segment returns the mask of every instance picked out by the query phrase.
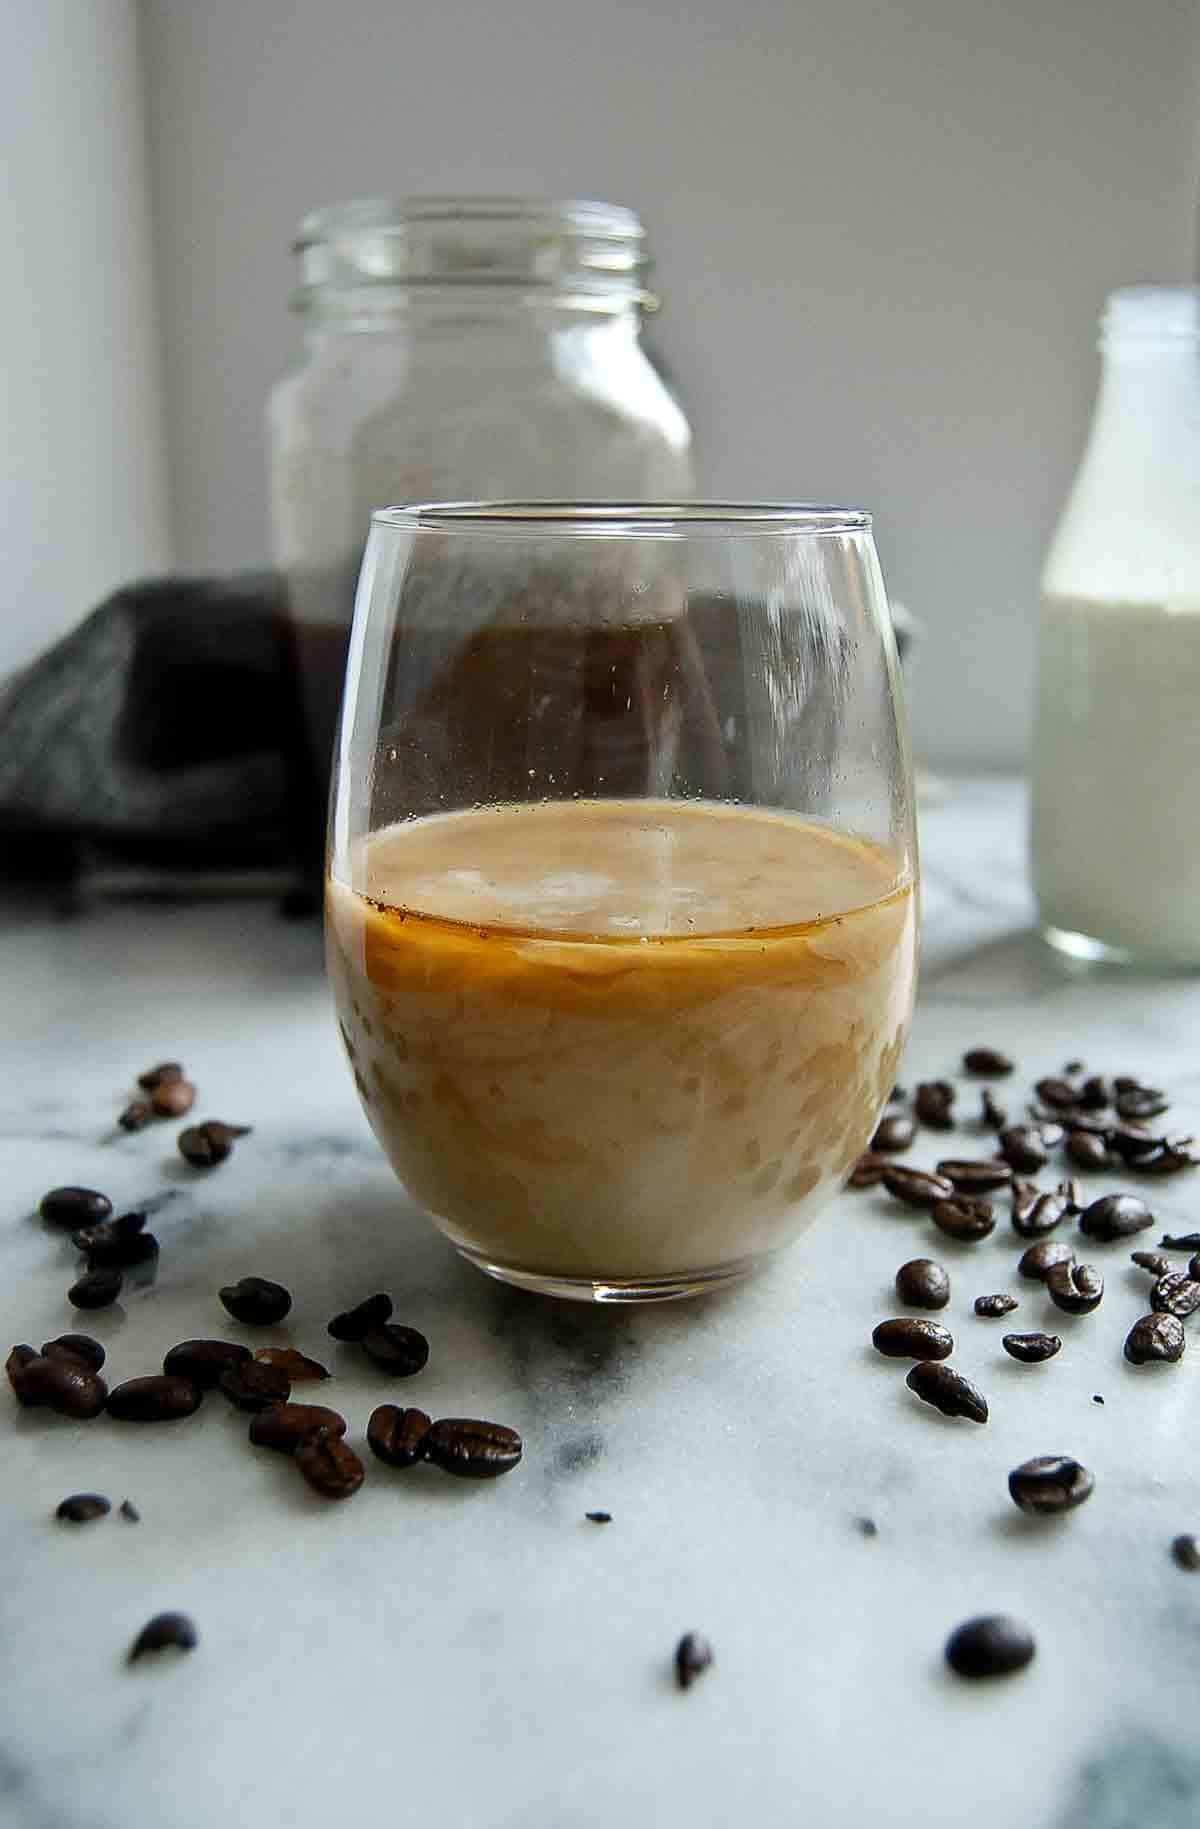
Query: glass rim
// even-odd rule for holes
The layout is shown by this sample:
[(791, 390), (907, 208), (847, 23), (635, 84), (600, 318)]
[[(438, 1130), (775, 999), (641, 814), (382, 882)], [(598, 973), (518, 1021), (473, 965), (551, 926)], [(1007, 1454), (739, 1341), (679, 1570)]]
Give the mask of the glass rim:
[(704, 501), (631, 503), (612, 500), (498, 500), (406, 504), (374, 510), (371, 524), (414, 532), (527, 533), (583, 537), (633, 537), (682, 538), (694, 533), (727, 533), (801, 536), (811, 538), (871, 532), (872, 516), (864, 510), (805, 503)]

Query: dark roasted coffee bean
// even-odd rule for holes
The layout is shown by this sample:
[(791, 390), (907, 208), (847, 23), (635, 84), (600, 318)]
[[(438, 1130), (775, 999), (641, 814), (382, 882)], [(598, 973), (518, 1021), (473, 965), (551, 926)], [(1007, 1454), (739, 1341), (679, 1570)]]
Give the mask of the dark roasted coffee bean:
[(1038, 1195), (1031, 1205), (1018, 1210), (1015, 1201), (1012, 1220), (1013, 1227), (1019, 1236), (1026, 1238), (1038, 1238), (1055, 1229), (1067, 1217), (1067, 1205), (1058, 1194), (1045, 1193)]
[(323, 1497), (333, 1500), (344, 1500), (353, 1495), (363, 1484), (365, 1472), (362, 1462), (339, 1435), (324, 1428), (304, 1437), (294, 1451), (294, 1461), (309, 1485)]
[(175, 1612), (159, 1614), (149, 1621), (139, 1634), (128, 1654), (128, 1661), (132, 1663), (148, 1653), (157, 1653), (167, 1649), (190, 1651), (199, 1642), (195, 1625), (187, 1615)]
[(682, 1690), (687, 1690), (714, 1662), (714, 1654), (707, 1640), (697, 1633), (688, 1631), (680, 1640), (676, 1648), (674, 1659), (677, 1685)]
[(1182, 1320), (1194, 1313), (1200, 1305), (1200, 1282), (1182, 1272), (1168, 1271), (1157, 1279), (1151, 1292), (1151, 1308), (1157, 1313), (1170, 1314)]
[[(85, 1362), (65, 1353), (24, 1359), (29, 1348), (15, 1348), (9, 1358), (9, 1377), (20, 1402), (29, 1407), (47, 1407), (58, 1413), (80, 1419), (91, 1419), (103, 1410), (108, 1393), (106, 1384)], [(13, 1360), (19, 1352), (22, 1361), (14, 1375)]]
[(365, 1353), (377, 1366), (400, 1377), (409, 1377), (421, 1372), (429, 1359), (429, 1345), (425, 1336), (416, 1329), (393, 1323), (386, 1323), (364, 1337), (361, 1344)]
[(1037, 1129), (1030, 1125), (1019, 1125), (1002, 1130), (999, 1139), (999, 1147), (1006, 1161), (1020, 1174), (1034, 1174), (1047, 1162), (1047, 1154)]
[(170, 1349), (163, 1359), (163, 1373), (184, 1378), (203, 1390), (215, 1388), (224, 1370), (246, 1362), (251, 1358), (250, 1349), (236, 1341), (197, 1339), (182, 1342)]
[(906, 1385), (920, 1398), (948, 1416), (961, 1417), (983, 1425), (988, 1419), (988, 1406), (986, 1400), (973, 1384), (946, 1364), (934, 1361), (924, 1361), (912, 1367), (906, 1377)]
[(1042, 1104), (1055, 1111), (1072, 1110), (1079, 1102), (1079, 1090), (1071, 1083), (1063, 1079), (1050, 1077), (1039, 1080), (1036, 1084), (1035, 1090)]
[(1107, 1146), (1113, 1155), (1129, 1165), (1140, 1168), (1141, 1164), (1151, 1160), (1165, 1148), (1165, 1139), (1139, 1126), (1123, 1123), (1111, 1126), (1106, 1133)]
[(136, 1524), (140, 1522), (141, 1514), (131, 1500), (124, 1498), (121, 1503), (119, 1510), (120, 1516), (128, 1522)]
[(951, 1198), (955, 1192), (953, 1184), (946, 1178), (920, 1170), (895, 1165), (884, 1170), (883, 1182), (891, 1195), (908, 1205), (919, 1208), (930, 1208), (936, 1200)]
[(1178, 1235), (1164, 1234), (1160, 1241), (1161, 1249), (1195, 1252), (1200, 1251), (1200, 1233), (1195, 1232)]
[(246, 1325), (273, 1325), (283, 1320), (292, 1307), (292, 1296), (283, 1286), (257, 1276), (245, 1276), (235, 1284), (224, 1286), (218, 1292), (221, 1303), (234, 1319)]
[(76, 1249), (85, 1255), (132, 1240), (145, 1232), (146, 1214), (140, 1211), (132, 1211), (75, 1231), (72, 1236), (72, 1242)]
[(1124, 1356), (1133, 1364), (1140, 1365), (1152, 1362), (1176, 1362), (1182, 1358), (1186, 1344), (1183, 1323), (1175, 1316), (1164, 1312), (1144, 1316), (1137, 1321), (1127, 1336), (1124, 1347)]
[(612, 1514), (601, 1510), (585, 1512), (585, 1518), (590, 1522), (598, 1524), (607, 1524), (612, 1522)]
[[(104, 1236), (102, 1227), (95, 1230), (99, 1235), (93, 1245), (77, 1247), (85, 1253), (90, 1270), (131, 1268), (157, 1259), (160, 1249), (158, 1239), (152, 1234), (144, 1231), (133, 1234), (114, 1233)], [(86, 1234), (75, 1234), (77, 1240)]]
[(883, 1179), (883, 1172), (891, 1160), (889, 1156), (881, 1156), (877, 1150), (869, 1149), (863, 1152), (846, 1178), (846, 1187), (851, 1188), (875, 1188)]
[(191, 1109), (195, 1099), (196, 1088), (184, 1078), (160, 1084), (151, 1094), (151, 1104), (156, 1115), (163, 1117), (176, 1117), (184, 1115)]
[(458, 1476), (478, 1479), (496, 1477), (511, 1470), (520, 1462), (523, 1450), (520, 1435), (509, 1427), (481, 1420), (461, 1418), (445, 1418), (435, 1422), (425, 1439), (425, 1457), (444, 1471)]
[(953, 1107), (956, 1096), (955, 1088), (946, 1081), (923, 1082), (917, 1086), (914, 1101), (914, 1108), (917, 1117), (926, 1127), (941, 1130), (950, 1130), (953, 1126)]
[(377, 1458), (394, 1468), (408, 1468), (425, 1458), (425, 1442), (433, 1423), (431, 1418), (422, 1410), (386, 1404), (377, 1407), (372, 1413), (367, 1428), (368, 1445)]
[(250, 1133), (251, 1127), (232, 1125), (216, 1120), (208, 1120), (198, 1125), (189, 1127), (180, 1133), (177, 1142), (180, 1152), (192, 1167), (209, 1168), (226, 1160), (232, 1152), (235, 1140)]
[(1194, 1572), (1200, 1569), (1200, 1542), (1193, 1534), (1181, 1534), (1174, 1539), (1172, 1545), (1172, 1554), (1178, 1566), (1185, 1571)]
[(344, 1342), (358, 1342), (387, 1322), (393, 1311), (392, 1297), (384, 1293), (377, 1293), (365, 1299), (353, 1308), (337, 1315), (328, 1324), (327, 1332), (335, 1339)]
[(1093, 1201), (1080, 1216), (1080, 1229), (1090, 1237), (1103, 1242), (1111, 1242), (1131, 1236), (1154, 1225), (1153, 1215), (1144, 1203), (1136, 1196), (1121, 1194), (1110, 1194)]
[(69, 1496), (61, 1501), (56, 1509), (55, 1516), (59, 1519), (75, 1523), (86, 1523), (107, 1515), (111, 1509), (111, 1503), (104, 1495), (81, 1493)]
[(1110, 1089), (1102, 1076), (1092, 1076), (1085, 1080), (1079, 1090), (1078, 1105), (1083, 1111), (1093, 1111), (1105, 1108), (1111, 1101)]
[(200, 1388), (188, 1379), (172, 1374), (157, 1374), (129, 1380), (113, 1388), (109, 1395), (107, 1406), (110, 1415), (119, 1420), (147, 1423), (181, 1419), (194, 1413), (200, 1406), (203, 1394)]
[(1168, 1144), (1161, 1149), (1136, 1161), (1133, 1165), (1140, 1173), (1166, 1176), (1186, 1171), (1200, 1166), (1200, 1155), (1189, 1140), (1187, 1144)]
[(1118, 1115), (1122, 1120), (1138, 1122), (1160, 1115), (1168, 1109), (1169, 1102), (1164, 1093), (1157, 1089), (1146, 1087), (1133, 1089), (1119, 1090), (1115, 1102)]
[(42, 1400), (26, 1393), (25, 1382), (23, 1377), (26, 1367), (38, 1360), (39, 1355), (30, 1344), (16, 1344), (11, 1348), (6, 1360), (6, 1372), (10, 1385), (21, 1404), (31, 1407)]
[(288, 1454), (293, 1454), (300, 1443), (321, 1428), (337, 1436), (344, 1436), (347, 1426), (345, 1418), (333, 1409), (320, 1405), (285, 1402), (273, 1405), (254, 1416), (249, 1428), (249, 1440), (252, 1444)]
[(117, 1300), (122, 1290), (124, 1280), (119, 1269), (95, 1269), (88, 1271), (75, 1282), (67, 1292), (67, 1299), (74, 1306), (83, 1310), (93, 1310), (109, 1306)]
[(1018, 1299), (1006, 1293), (995, 1293), (976, 1298), (974, 1302), (974, 1313), (981, 1318), (1000, 1318), (1010, 1313), (1019, 1306)]
[(963, 1056), (963, 1067), (966, 1072), (985, 1077), (1005, 1077), (1014, 1071), (1014, 1062), (998, 1050), (985, 1047), (969, 1049)]
[(878, 1352), (889, 1357), (919, 1360), (944, 1360), (953, 1352), (954, 1344), (951, 1334), (938, 1323), (915, 1317), (900, 1317), (883, 1321), (873, 1329), (872, 1343)]
[(1104, 1282), (1099, 1272), (1092, 1265), (1059, 1263), (1050, 1268), (1044, 1280), (1052, 1301), (1064, 1312), (1075, 1315), (1089, 1314), (1099, 1306), (1104, 1292)]
[(129, 1103), (119, 1116), (118, 1123), (122, 1129), (132, 1133), (144, 1129), (153, 1115), (151, 1104), (147, 1100), (135, 1099)]
[(882, 1118), (872, 1138), (870, 1148), (872, 1152), (897, 1153), (907, 1150), (912, 1144), (916, 1131), (915, 1119), (906, 1113), (896, 1113)]
[(259, 1362), (276, 1366), (285, 1371), (292, 1384), (329, 1379), (330, 1373), (325, 1366), (291, 1347), (264, 1347), (255, 1350), (254, 1357)]
[(1048, 1274), (1055, 1266), (1071, 1264), (1074, 1260), (1074, 1253), (1070, 1245), (1064, 1240), (1043, 1238), (1028, 1247), (1019, 1260), (1018, 1272), (1021, 1276), (1044, 1283)]
[(905, 1263), (896, 1273), (895, 1286), (902, 1301), (911, 1306), (932, 1310), (944, 1309), (950, 1299), (950, 1279), (944, 1267), (929, 1258), (918, 1258)]
[(1000, 1132), (1008, 1126), (1008, 1112), (997, 1104), (989, 1087), (984, 1087), (981, 1096), (981, 1113), (980, 1122), (986, 1127)]
[(937, 1174), (950, 1180), (959, 1193), (970, 1195), (981, 1195), (1010, 1186), (1013, 1181), (1013, 1169), (1007, 1162), (952, 1159), (944, 1159), (937, 1164)]
[(1038, 1363), (1052, 1358), (1061, 1350), (1062, 1342), (1060, 1337), (1042, 1332), (1032, 1332), (1023, 1334), (1011, 1333), (1002, 1337), (1002, 1346), (1009, 1356), (1023, 1363)]
[(993, 1615), (971, 1619), (956, 1629), (947, 1642), (945, 1652), (946, 1661), (958, 1675), (971, 1680), (1011, 1674), (1027, 1666), (1035, 1655), (1034, 1639), (1026, 1627), (1007, 1615)]
[(66, 1229), (72, 1230), (106, 1220), (113, 1211), (112, 1202), (103, 1194), (94, 1190), (75, 1186), (63, 1186), (51, 1190), (43, 1196), (39, 1205), (40, 1216), (49, 1224)]
[(62, 1335), (43, 1344), (41, 1351), (43, 1356), (53, 1356), (57, 1354), (66, 1354), (86, 1364), (94, 1372), (100, 1371), (105, 1362), (105, 1350), (101, 1343), (86, 1335), (73, 1333)]
[(218, 1387), (234, 1406), (246, 1412), (264, 1411), (273, 1404), (286, 1402), (290, 1395), (290, 1382), (285, 1373), (276, 1367), (262, 1364), (251, 1358), (224, 1369), (218, 1380)]
[(1077, 1129), (1068, 1130), (1065, 1143), (1065, 1153), (1074, 1166), (1089, 1172), (1099, 1172), (1111, 1166), (1111, 1157), (1104, 1137)]
[[(1146, 1251), (1135, 1251), (1130, 1254), (1132, 1262), (1157, 1277), (1167, 1274), (1171, 1269), (1171, 1261), (1161, 1253)], [(1189, 1264), (1189, 1275), (1193, 1273)]]
[(182, 1080), (185, 1076), (181, 1063), (170, 1061), (161, 1063), (138, 1076), (138, 1085), (144, 1090), (152, 1092), (161, 1086)]
[(996, 1225), (991, 1203), (982, 1199), (960, 1195), (954, 1198), (935, 1202), (929, 1210), (933, 1221), (944, 1234), (964, 1243), (976, 1242), (990, 1235)]
[(1014, 1502), (1022, 1511), (1038, 1515), (1059, 1515), (1084, 1503), (1094, 1490), (1094, 1477), (1088, 1469), (1070, 1457), (1055, 1455), (1034, 1457), (1014, 1469), (1008, 1477), (1009, 1492)]

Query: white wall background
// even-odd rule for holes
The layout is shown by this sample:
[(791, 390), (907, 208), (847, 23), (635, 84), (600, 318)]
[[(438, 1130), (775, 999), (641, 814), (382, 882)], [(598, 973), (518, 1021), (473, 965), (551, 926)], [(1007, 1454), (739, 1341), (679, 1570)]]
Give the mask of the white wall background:
[(72, 625), (96, 599), (132, 577), (161, 569), (168, 558), (158, 342), (153, 313), (142, 84), (136, 35), (137, 0), (0, 0), (0, 424), (3, 440), (0, 462), (0, 678)]

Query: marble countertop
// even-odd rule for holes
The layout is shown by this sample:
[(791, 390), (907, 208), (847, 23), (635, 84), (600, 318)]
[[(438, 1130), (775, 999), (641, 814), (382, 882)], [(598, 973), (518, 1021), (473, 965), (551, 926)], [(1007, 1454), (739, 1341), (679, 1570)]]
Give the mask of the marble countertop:
[[(71, 922), (10, 910), (2, 917), (6, 1062), (0, 1108), (4, 1156), (0, 1297), (4, 1346), (83, 1326), (106, 1343), (113, 1380), (157, 1369), (166, 1347), (189, 1335), (238, 1335), (215, 1299), (217, 1286), (252, 1271), (287, 1282), (297, 1298), (288, 1324), (263, 1338), (294, 1341), (337, 1371), (314, 1395), (345, 1410), (354, 1440), (385, 1395), (443, 1414), (483, 1414), (519, 1427), (527, 1453), (515, 1474), (483, 1486), (370, 1465), (363, 1492), (339, 1507), (312, 1496), (283, 1458), (248, 1448), (244, 1419), (216, 1397), (186, 1422), (146, 1429), (9, 1408), (0, 1483), (0, 1823), (7, 1829), (240, 1829), (411, 1820), (428, 1829), (611, 1829), (611, 1825), (974, 1825), (976, 1829), (1191, 1829), (1200, 1816), (1194, 1688), (1200, 1657), (1200, 1579), (1173, 1566), (1171, 1537), (1200, 1527), (1194, 1436), (1200, 1349), (1176, 1367), (1134, 1370), (1120, 1348), (1148, 1293), (1123, 1246), (1095, 1246), (1109, 1289), (1097, 1314), (1072, 1321), (1013, 1276), (1019, 1245), (1005, 1222), (982, 1246), (957, 1247), (882, 1196), (848, 1193), (768, 1276), (729, 1294), (650, 1312), (581, 1309), (506, 1290), (471, 1271), (405, 1203), (360, 1114), (322, 985), (318, 936), (256, 904), (181, 908), (108, 906)], [(926, 939), (920, 1007), (902, 1078), (946, 1077), (972, 1043), (1007, 1048), (1034, 1078), (1078, 1054), (1099, 1070), (1143, 1072), (1176, 1096), (1172, 1122), (1200, 1120), (1200, 983), (1137, 980), (1055, 964), (1031, 934), (1018, 786), (960, 783), (923, 816)], [(45, 1188), (70, 1181), (105, 1188), (121, 1210), (152, 1199), (163, 1254), (157, 1281), (88, 1319), (65, 1303), (74, 1255), (30, 1215)], [(891, 1279), (902, 1260), (929, 1251), (951, 1269), (956, 1360), (992, 1401), (987, 1428), (944, 1420), (905, 1391), (904, 1368), (871, 1352), (871, 1326), (896, 1308)], [(136, 1071), (177, 1055), (201, 1087), (198, 1112), (255, 1125), (230, 1162), (206, 1177), (181, 1164), (170, 1123), (127, 1138), (112, 1123)], [(324, 1336), (328, 1315), (380, 1286), (433, 1344), (425, 1374), (393, 1388)], [(1039, 1642), (1034, 1666), (1001, 1684), (968, 1686), (946, 1674), (941, 1645), (964, 1616), (1005, 1609), (1027, 1619)], [(1091, 1502), (1057, 1522), (1025, 1520), (1006, 1495), (1009, 1468), (1046, 1451), (1077, 1455), (1097, 1477)], [(1066, 1345), (1049, 1365), (1022, 1368), (1001, 1353), (1002, 1324), (973, 1317), (974, 1295), (1008, 1287), (1022, 1299), (1010, 1326), (1053, 1323)], [(126, 1667), (124, 1651), (150, 1614), (184, 1608), (201, 1633), (196, 1651)], [(57, 1500), (80, 1489), (135, 1501), (141, 1523), (54, 1524)], [(711, 1638), (717, 1662), (686, 1695), (672, 1687), (670, 1653), (689, 1627)], [(1164, 1226), (1200, 1224), (1200, 1177), (1149, 1184)], [(908, 1159), (925, 1164), (944, 1152), (932, 1138)]]

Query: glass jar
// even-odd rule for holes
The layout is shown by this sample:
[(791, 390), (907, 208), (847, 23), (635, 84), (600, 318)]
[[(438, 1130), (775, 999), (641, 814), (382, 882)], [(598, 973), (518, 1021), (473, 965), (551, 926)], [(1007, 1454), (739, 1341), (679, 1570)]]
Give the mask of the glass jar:
[(1043, 930), (1051, 944), (1073, 956), (1173, 966), (1200, 966), (1200, 854), (1192, 839), (1200, 794), (1200, 288), (1140, 286), (1118, 290), (1110, 296), (1102, 327), (1103, 374), (1088, 445), (1044, 569), (1033, 771), (1032, 865)]
[(648, 263), (641, 224), (632, 210), (597, 202), (544, 202), (508, 197), (415, 197), (396, 202), (358, 201), (320, 210), (304, 219), (297, 242), (302, 281), (293, 302), (305, 326), (306, 361), (274, 389), (268, 408), (274, 556), (286, 582), (314, 771), (311, 800), (321, 819), (355, 585), (372, 511), (396, 503), (504, 496), (645, 499), (685, 499), (693, 490), (688, 422), (640, 346), (641, 315), (657, 303), (645, 288)]

